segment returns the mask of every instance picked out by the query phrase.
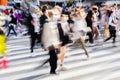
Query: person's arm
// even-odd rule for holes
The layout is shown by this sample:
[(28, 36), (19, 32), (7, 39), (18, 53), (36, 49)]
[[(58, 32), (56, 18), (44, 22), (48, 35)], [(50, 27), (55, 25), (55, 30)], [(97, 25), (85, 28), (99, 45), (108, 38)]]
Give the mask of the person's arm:
[(34, 26), (34, 21), (32, 15), (28, 16), (31, 18), (29, 18), (32, 25)]
[(0, 27), (0, 29), (4, 35), (5, 32), (5, 29), (2, 27)]

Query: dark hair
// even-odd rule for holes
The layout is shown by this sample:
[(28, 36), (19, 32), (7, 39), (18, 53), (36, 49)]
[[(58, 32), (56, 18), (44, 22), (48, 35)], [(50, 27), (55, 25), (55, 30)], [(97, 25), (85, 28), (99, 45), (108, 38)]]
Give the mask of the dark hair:
[(13, 14), (13, 9), (11, 9), (10, 12), (10, 14)]
[(47, 9), (47, 6), (46, 5), (41, 8), (43, 9)]
[(93, 14), (94, 13), (90, 10), (91, 11), (88, 11), (87, 17), (90, 17), (91, 18)]
[(92, 10), (97, 10), (97, 8), (93, 8)]
[(117, 5), (115, 2), (113, 5), (113, 7)]
[(109, 10), (107, 12), (109, 18), (113, 12), (114, 11)]
[(46, 11), (45, 7), (44, 9), (43, 7), (42, 12), (45, 13)]
[(63, 9), (61, 14), (70, 15), (71, 14), (70, 10), (69, 12), (67, 8), (66, 8), (64, 9)]

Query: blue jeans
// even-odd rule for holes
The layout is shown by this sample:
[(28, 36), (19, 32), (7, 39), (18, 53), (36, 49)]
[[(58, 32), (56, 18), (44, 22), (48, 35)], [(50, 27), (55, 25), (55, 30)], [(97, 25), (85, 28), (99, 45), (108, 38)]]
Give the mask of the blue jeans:
[(7, 36), (9, 36), (9, 35), (11, 31), (12, 30), (17, 37), (17, 34), (14, 28), (14, 25), (9, 25), (9, 28)]

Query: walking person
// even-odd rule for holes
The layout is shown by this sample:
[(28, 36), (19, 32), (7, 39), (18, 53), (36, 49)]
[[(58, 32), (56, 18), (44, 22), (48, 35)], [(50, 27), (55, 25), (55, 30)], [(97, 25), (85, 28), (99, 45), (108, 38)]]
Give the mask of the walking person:
[(47, 20), (48, 18), (46, 14), (46, 8), (45, 5), (42, 9), (42, 15), (40, 17), (40, 41), (41, 43), (42, 34), (43, 32), (42, 33), (43, 29), (43, 26), (45, 22), (46, 18)]
[[(88, 29), (87, 24), (85, 20), (85, 13), (83, 8), (80, 8), (77, 12), (75, 16), (74, 23), (74, 27), (72, 29), (75, 34), (75, 37), (77, 35), (75, 43), (76, 42), (77, 42), (81, 44), (83, 49), (84, 50), (87, 57), (88, 59), (89, 57), (89, 56), (85, 45), (83, 36), (85, 36), (80, 34), (84, 32), (87, 34), (88, 31), (89, 33)], [(90, 29), (90, 28), (89, 27), (89, 29)]]
[(49, 57), (50, 55), (49, 62), (51, 70), (50, 68), (50, 74), (56, 74), (57, 63), (58, 57), (57, 58), (58, 50), (58, 49), (61, 43), (60, 43), (58, 30), (57, 25), (57, 23), (55, 19), (54, 21), (54, 16), (52, 11), (48, 11), (48, 18), (46, 22), (44, 23), (42, 37), (42, 43), (44, 47), (44, 49), (49, 51)]
[(85, 19), (87, 23), (87, 27), (91, 28), (92, 31), (88, 32), (87, 31), (88, 38), (89, 36), (89, 41), (90, 45), (94, 45), (93, 33), (92, 22), (92, 14), (93, 16), (92, 10), (89, 10), (87, 15)]
[(66, 68), (64, 66), (64, 61), (65, 55), (67, 51), (66, 52), (67, 48), (67, 44), (68, 44), (70, 40), (68, 34), (70, 30), (69, 25), (67, 21), (68, 19), (68, 15), (64, 14), (61, 14), (60, 17), (60, 21), (58, 23), (58, 28), (60, 36), (60, 40), (62, 43), (60, 49), (60, 54), (58, 56), (60, 60), (60, 70), (66, 70)]
[(40, 32), (39, 34), (40, 30), (39, 17), (40, 16), (37, 16), (36, 12), (37, 12), (36, 8), (33, 8), (31, 11), (31, 17), (30, 15), (31, 19), (30, 18), (31, 22), (30, 20), (31, 24), (31, 28), (30, 26), (31, 30), (31, 54), (34, 50), (34, 47), (37, 39), (39, 42), (39, 36)]
[(17, 19), (15, 17), (13, 13), (14, 13), (12, 9), (11, 9), (10, 13), (11, 21), (10, 20), (8, 30), (7, 37), (8, 37), (12, 29), (13, 33), (14, 31), (15, 36), (17, 36), (17, 34), (15, 30), (15, 27), (17, 23)]
[(2, 58), (2, 60), (0, 60), (0, 64), (1, 62), (0, 66), (1, 64), (0, 68), (7, 68), (8, 66), (8, 60), (6, 58), (6, 40), (5, 31), (3, 27), (3, 26), (5, 23), (5, 19), (4, 15), (0, 14), (0, 58)]
[(116, 33), (117, 21), (115, 15), (116, 14), (112, 11), (110, 11), (109, 14), (110, 15), (109, 20), (109, 26), (110, 36), (106, 39), (103, 41), (105, 42), (111, 39), (112, 38), (113, 38), (113, 42), (112, 40), (113, 46), (115, 46), (116, 38)]
[(94, 40), (97, 40), (99, 36), (98, 21), (98, 7), (97, 6), (93, 6), (92, 8), (93, 12), (92, 10), (93, 13), (92, 18), (92, 24), (93, 36)]

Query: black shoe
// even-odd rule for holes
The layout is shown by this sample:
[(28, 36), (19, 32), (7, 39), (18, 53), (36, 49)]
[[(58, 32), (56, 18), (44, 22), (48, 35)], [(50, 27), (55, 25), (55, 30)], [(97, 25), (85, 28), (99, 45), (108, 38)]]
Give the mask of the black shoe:
[(103, 41), (106, 42), (106, 40)]
[(50, 72), (50, 74), (56, 74), (56, 72)]
[(33, 49), (32, 48), (31, 53), (33, 53)]
[(117, 47), (114, 43), (113, 46), (113, 47)]

